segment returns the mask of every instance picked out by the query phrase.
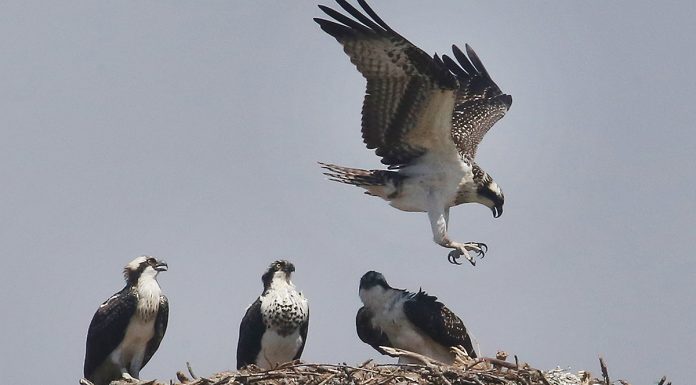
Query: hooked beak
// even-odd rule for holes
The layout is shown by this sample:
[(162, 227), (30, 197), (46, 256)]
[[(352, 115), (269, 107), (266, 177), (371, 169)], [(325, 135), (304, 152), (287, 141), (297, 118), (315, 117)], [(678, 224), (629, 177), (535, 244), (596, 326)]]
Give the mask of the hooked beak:
[(503, 212), (503, 210), (502, 206), (494, 206), (491, 210), (493, 213), (494, 218), (497, 218), (501, 216)]
[(159, 261), (155, 266), (155, 270), (159, 272), (160, 271), (166, 271), (168, 270), (168, 266), (166, 262), (164, 261)]

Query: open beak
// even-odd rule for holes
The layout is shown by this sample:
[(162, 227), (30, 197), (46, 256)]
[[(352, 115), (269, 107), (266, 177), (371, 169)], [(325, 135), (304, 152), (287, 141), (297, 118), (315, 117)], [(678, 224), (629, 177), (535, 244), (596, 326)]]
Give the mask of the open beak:
[(166, 271), (168, 270), (168, 266), (166, 262), (164, 261), (159, 261), (155, 266), (155, 270), (158, 271)]
[(503, 210), (502, 206), (494, 206), (494, 207), (490, 209), (492, 210), (494, 218), (497, 218), (501, 216), (503, 212)]

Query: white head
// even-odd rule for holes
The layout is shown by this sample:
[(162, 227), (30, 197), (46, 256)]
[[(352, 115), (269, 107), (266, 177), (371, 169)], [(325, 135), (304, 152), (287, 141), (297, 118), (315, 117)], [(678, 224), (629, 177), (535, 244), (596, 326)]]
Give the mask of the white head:
[(478, 188), (475, 197), (475, 201), (484, 205), (490, 208), (495, 218), (497, 218), (501, 216), (503, 212), (504, 199), (504, 195), (498, 184), (487, 174), (483, 180), (484, 183)]
[(294, 286), (291, 281), (291, 276), (295, 269), (294, 265), (290, 262), (286, 260), (277, 260), (270, 264), (266, 272), (262, 275), (262, 279), (264, 286), (264, 291), (269, 289), (272, 285), (281, 284), (292, 286)]
[(124, 277), (129, 285), (136, 285), (141, 278), (148, 279), (155, 279), (159, 272), (168, 270), (168, 264), (162, 260), (158, 260), (154, 257), (150, 256), (140, 256), (128, 263), (124, 268)]

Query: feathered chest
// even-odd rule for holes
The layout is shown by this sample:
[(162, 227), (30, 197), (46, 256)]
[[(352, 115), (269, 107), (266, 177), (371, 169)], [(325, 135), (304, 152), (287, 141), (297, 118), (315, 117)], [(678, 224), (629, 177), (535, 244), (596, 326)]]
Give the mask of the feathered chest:
[(393, 297), (383, 303), (377, 304), (371, 304), (370, 307), (374, 315), (371, 321), (373, 325), (386, 333), (392, 338), (397, 335), (404, 326), (410, 325), (406, 316), (405, 315), (403, 307), (408, 297), (397, 292)]
[(267, 329), (275, 330), (279, 335), (288, 335), (295, 331), (302, 323), (306, 322), (308, 315), (308, 308), (306, 299), (300, 293), (293, 289), (284, 289), (270, 290), (261, 297), (261, 310), (264, 323)]
[(145, 322), (149, 321), (155, 317), (158, 311), (161, 300), (161, 289), (156, 280), (152, 279), (153, 280), (144, 280), (138, 283), (138, 284), (135, 288), (135, 293), (138, 299), (137, 308), (137, 315)]

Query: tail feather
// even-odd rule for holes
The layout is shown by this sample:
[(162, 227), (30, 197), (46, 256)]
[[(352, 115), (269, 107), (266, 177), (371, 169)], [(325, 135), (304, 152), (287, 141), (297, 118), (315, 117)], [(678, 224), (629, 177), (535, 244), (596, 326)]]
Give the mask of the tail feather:
[(365, 188), (367, 194), (381, 197), (385, 199), (391, 199), (397, 193), (402, 177), (397, 172), (384, 170), (368, 170), (346, 167), (319, 162), (320, 166), (329, 172), (323, 172), (330, 180)]
[(324, 175), (328, 176), (330, 180), (357, 186), (380, 186), (385, 184), (385, 175), (386, 171), (380, 170), (368, 170), (344, 167), (320, 162), (320, 166), (329, 171), (324, 173)]

